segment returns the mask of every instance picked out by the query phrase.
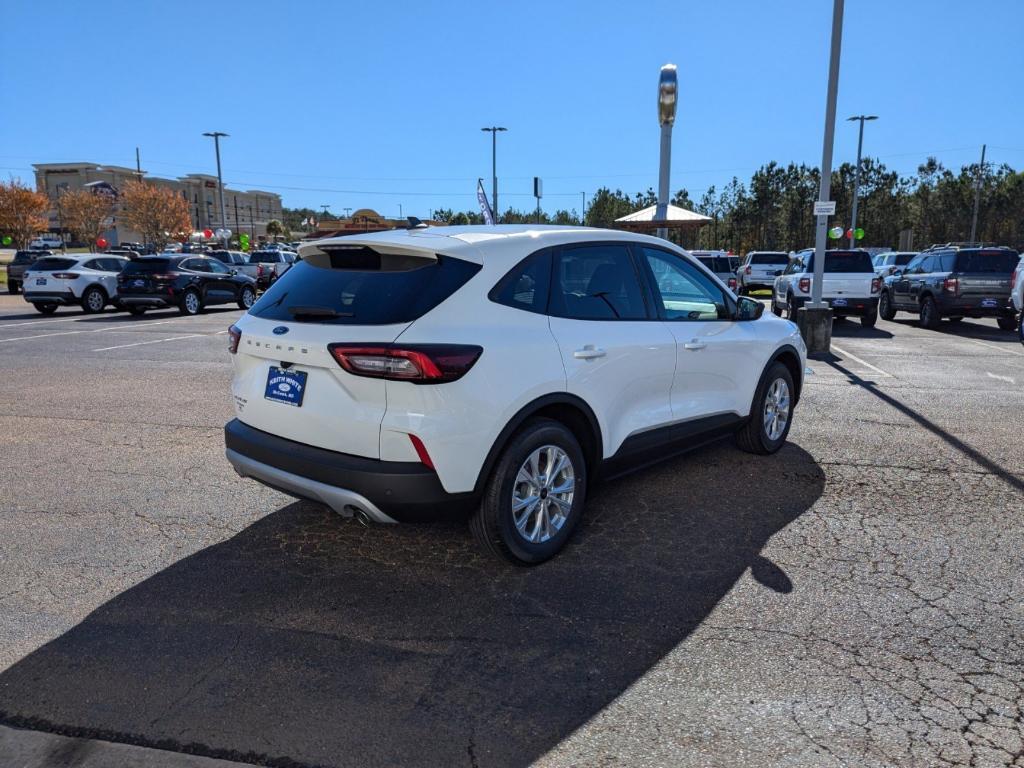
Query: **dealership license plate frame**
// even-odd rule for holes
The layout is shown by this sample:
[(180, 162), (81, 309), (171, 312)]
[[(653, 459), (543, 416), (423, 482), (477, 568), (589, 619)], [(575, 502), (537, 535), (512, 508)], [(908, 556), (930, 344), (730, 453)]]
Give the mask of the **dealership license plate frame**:
[(308, 380), (308, 372), (289, 368), (287, 369), (276, 366), (271, 366), (268, 371), (267, 379), (264, 396), (266, 400), (296, 407), (301, 407), (303, 402)]

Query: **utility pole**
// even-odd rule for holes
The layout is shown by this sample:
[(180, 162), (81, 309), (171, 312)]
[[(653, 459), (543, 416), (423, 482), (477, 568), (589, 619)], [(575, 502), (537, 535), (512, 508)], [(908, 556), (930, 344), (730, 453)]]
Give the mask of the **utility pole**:
[[(830, 306), (822, 300), (822, 289), (828, 221), (828, 214), (817, 214), (811, 303), (798, 311), (798, 323), (809, 353), (824, 354), (830, 352), (832, 313)], [(834, 0), (831, 39), (831, 48), (828, 80), (819, 195), (819, 203), (830, 202), (830, 187), (841, 46), (844, 0)]]
[(240, 236), (241, 234), (239, 222), (238, 207), (237, 195), (233, 196), (234, 213), (235, 223), (236, 223), (235, 232)]
[(493, 126), (481, 128), (482, 131), (491, 132), (492, 136), (492, 199), (493, 211), (496, 224), (500, 222), (500, 216), (498, 202), (498, 188), (496, 172), (496, 139), (497, 133), (509, 130), (504, 127)]
[[(225, 199), (221, 168), (221, 163), (219, 149), (219, 138), (229, 136), (223, 132), (216, 131), (214, 132), (206, 132), (202, 135), (214, 138), (215, 146), (219, 195), (221, 222), (221, 227), (226, 229), (226, 218)], [(226, 249), (228, 245), (226, 235), (224, 245)]]
[(142, 179), (141, 165), (140, 156), (140, 151), (139, 147), (136, 147), (136, 159), (137, 173), (138, 181)]
[(580, 216), (580, 223), (581, 225), (585, 224), (586, 204), (586, 192), (582, 190), (581, 194), (582, 202), (582, 206)]
[(982, 148), (981, 158), (976, 179), (975, 191), (970, 240), (972, 244), (976, 242), (977, 227), (977, 223), (979, 211), (981, 189), (985, 166), (985, 162), (986, 144)]
[(864, 122), (876, 120), (878, 116), (872, 115), (859, 115), (848, 118), (848, 121), (859, 121), (859, 133), (853, 197), (850, 229), (849, 246), (852, 249), (856, 247), (856, 236), (857, 222), (858, 202), (861, 168), (862, 149), (864, 129)]

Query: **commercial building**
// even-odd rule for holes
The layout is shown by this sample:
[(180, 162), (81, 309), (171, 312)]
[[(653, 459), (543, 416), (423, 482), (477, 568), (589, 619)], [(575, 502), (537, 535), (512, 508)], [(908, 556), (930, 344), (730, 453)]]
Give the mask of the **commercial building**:
[[(50, 232), (60, 232), (61, 225), (57, 199), (65, 191), (87, 188), (98, 189), (115, 196), (126, 182), (139, 179), (170, 189), (188, 201), (194, 230), (215, 229), (224, 225), (236, 234), (247, 233), (253, 241), (265, 235), (267, 222), (273, 219), (283, 220), (281, 197), (276, 193), (259, 190), (235, 190), (225, 186), (226, 223), (221, 220), (216, 176), (195, 173), (171, 179), (150, 176), (133, 168), (82, 162), (66, 163), (43, 163), (34, 165), (37, 189), (47, 195), (53, 205), (49, 214)], [(142, 236), (118, 224), (116, 207), (108, 231), (103, 235), (111, 244), (140, 241)]]

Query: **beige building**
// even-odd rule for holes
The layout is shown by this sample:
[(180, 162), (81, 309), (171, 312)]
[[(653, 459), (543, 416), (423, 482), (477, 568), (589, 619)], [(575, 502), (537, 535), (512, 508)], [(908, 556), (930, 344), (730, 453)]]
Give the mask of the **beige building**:
[[(224, 187), (226, 222), (221, 221), (217, 177), (205, 174), (190, 174), (173, 179), (146, 176), (145, 170), (140, 173), (133, 168), (101, 165), (84, 162), (69, 163), (47, 163), (34, 165), (37, 189), (46, 194), (53, 204), (49, 217), (51, 232), (59, 232), (61, 227), (57, 198), (62, 191), (89, 187), (101, 192), (115, 194), (128, 181), (141, 178), (156, 185), (168, 188), (181, 195), (188, 202), (194, 230), (215, 229), (225, 226), (236, 235), (246, 233), (254, 241), (266, 234), (266, 223), (272, 219), (283, 220), (281, 197), (277, 194), (260, 190), (239, 191)], [(118, 225), (116, 209), (109, 229), (103, 236), (112, 244), (140, 241), (141, 235)]]

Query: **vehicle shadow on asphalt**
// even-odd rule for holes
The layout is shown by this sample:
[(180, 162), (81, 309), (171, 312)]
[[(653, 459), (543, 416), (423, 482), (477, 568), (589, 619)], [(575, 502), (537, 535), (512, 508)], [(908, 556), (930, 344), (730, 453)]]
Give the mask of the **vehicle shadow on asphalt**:
[(869, 328), (863, 327), (858, 319), (848, 320), (833, 322), (832, 333), (832, 338), (854, 338), (877, 339), (890, 339), (894, 337), (894, 334), (882, 328), (877, 327)]
[(696, 629), (748, 569), (761, 587), (783, 596), (801, 587), (761, 553), (768, 539), (811, 507), (823, 492), (824, 472), (808, 453), (791, 443), (773, 457), (752, 457), (722, 443), (599, 488), (571, 545), (559, 558), (537, 568), (515, 568), (481, 557), (462, 524), (364, 528), (304, 501), (287, 505), (220, 544), (185, 558), (104, 604), (72, 629), (0, 674), (0, 723), (274, 765), (449, 765), (527, 766), (590, 720)]
[[(1019, 342), (1019, 338), (1015, 330), (1003, 331), (994, 325), (984, 325), (970, 319), (965, 319), (959, 322), (951, 322), (945, 319), (932, 332), (955, 337), (969, 338), (990, 341), (996, 343), (1006, 343), (1016, 346)], [(914, 320), (897, 319), (896, 322), (903, 326), (920, 328), (919, 324)]]

